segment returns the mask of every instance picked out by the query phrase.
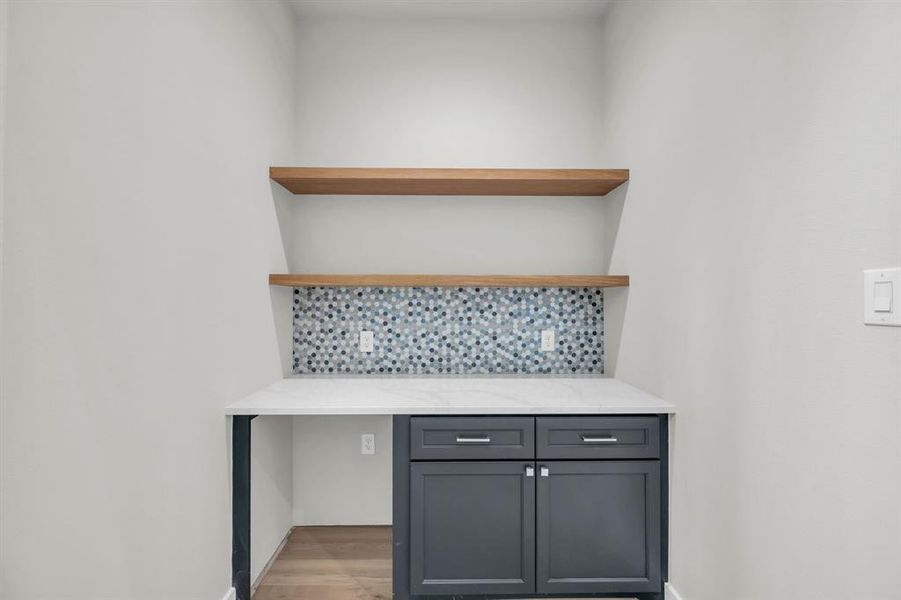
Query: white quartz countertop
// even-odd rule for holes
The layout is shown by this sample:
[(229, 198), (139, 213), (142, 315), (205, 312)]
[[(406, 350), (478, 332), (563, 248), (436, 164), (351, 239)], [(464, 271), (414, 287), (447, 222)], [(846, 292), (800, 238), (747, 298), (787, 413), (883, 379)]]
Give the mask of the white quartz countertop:
[(612, 378), (551, 376), (543, 377), (499, 377), (301, 377), (284, 379), (226, 407), (227, 415), (382, 415), (405, 414), (415, 415), (504, 414), (644, 414), (675, 413), (675, 406), (651, 394)]

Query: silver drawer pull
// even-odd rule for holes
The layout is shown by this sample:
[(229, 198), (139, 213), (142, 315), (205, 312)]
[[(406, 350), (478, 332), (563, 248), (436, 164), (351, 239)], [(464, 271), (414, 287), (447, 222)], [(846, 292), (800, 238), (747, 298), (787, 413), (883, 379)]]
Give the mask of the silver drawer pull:
[(613, 436), (594, 436), (583, 434), (580, 435), (582, 442), (587, 443), (617, 443), (618, 439)]
[(528, 477), (534, 477), (534, 467), (530, 466), (526, 466), (525, 469), (525, 476)]
[(456, 443), (461, 444), (486, 444), (491, 442), (490, 436), (485, 435), (476, 437), (477, 436), (466, 436), (457, 434), (456, 439)]
[(548, 477), (549, 475), (549, 468), (545, 466), (541, 466), (540, 469), (540, 476), (543, 477)]

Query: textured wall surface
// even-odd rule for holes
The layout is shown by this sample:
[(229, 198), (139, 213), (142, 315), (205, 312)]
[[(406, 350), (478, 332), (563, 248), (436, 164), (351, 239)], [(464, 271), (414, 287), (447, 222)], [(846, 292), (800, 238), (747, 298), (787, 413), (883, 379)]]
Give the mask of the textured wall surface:
[(901, 559), (901, 435), (901, 329), (863, 326), (863, 269), (898, 265), (901, 241), (901, 2), (640, 2), (614, 2), (604, 34), (606, 82), (605, 164), (624, 164), (633, 170), (630, 184), (607, 198), (624, 206), (611, 263), (613, 271), (629, 273), (634, 283), (623, 296), (606, 295), (608, 353), (619, 347), (615, 376), (675, 403), (679, 408), (674, 431), (670, 579), (685, 600), (844, 600), (901, 600), (898, 570)]
[[(290, 330), (289, 299), (272, 298), (263, 274), (286, 269), (272, 189), (265, 175), (268, 166), (289, 160), (293, 126), (293, 14), (278, 2), (63, 2), (34, 0), (0, 5), (9, 12), (7, 72), (4, 251), (0, 391), (0, 598), (7, 600), (219, 600), (230, 586), (230, 489), (229, 424), (222, 407), (283, 375), (277, 333)], [(290, 523), (291, 428), (283, 425), (260, 436), (254, 463), (254, 549), (271, 554)]]
[[(294, 290), (294, 373), (414, 374), (569, 373), (598, 374), (603, 372), (603, 294), (601, 289), (539, 288), (304, 288)], [(373, 331), (375, 340), (374, 352), (364, 353), (359, 350), (359, 331)], [(553, 329), (556, 337), (555, 351), (541, 352), (541, 331)]]

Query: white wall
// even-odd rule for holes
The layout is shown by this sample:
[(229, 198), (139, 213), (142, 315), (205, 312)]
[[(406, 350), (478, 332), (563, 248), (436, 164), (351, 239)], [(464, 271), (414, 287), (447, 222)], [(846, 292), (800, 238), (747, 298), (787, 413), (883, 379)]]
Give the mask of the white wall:
[[(229, 427), (221, 407), (282, 375), (274, 322), (289, 306), (274, 306), (264, 275), (286, 267), (267, 166), (289, 160), (293, 125), (293, 14), (279, 2), (71, 3), (33, 1), (10, 4), (2, 323), (2, 524), (0, 594), (4, 599), (219, 600), (230, 584), (230, 498)], [(279, 518), (289, 523), (288, 501)]]
[[(600, 18), (520, 18), (512, 8), (499, 17), (486, 17), (462, 8), (457, 16), (421, 14), (410, 4), (405, 12), (363, 11), (356, 17), (300, 16), (297, 51), (297, 117), (295, 162), (300, 165), (462, 167), (596, 167), (600, 158), (602, 81), (598, 67)], [(596, 273), (605, 266), (602, 230), (603, 203), (594, 198), (437, 198), (307, 197), (299, 199), (293, 211), (294, 242), (289, 254), (293, 269), (333, 272)]]
[(899, 600), (897, 572), (901, 559), (901, 480), (899, 434), (901, 419), (901, 330), (862, 326), (862, 269), (898, 265), (901, 252), (901, 3), (624, 2), (615, 4), (604, 29), (606, 80), (605, 162), (633, 169), (612, 260), (613, 269), (631, 274), (633, 285), (608, 308), (608, 324), (625, 311), (616, 376), (678, 404), (674, 469), (671, 579), (685, 600), (846, 599)]
[(256, 582), (267, 564), (272, 558), (293, 525), (293, 442), (292, 419), (278, 416), (261, 416), (254, 419), (251, 423), (251, 581)]
[[(294, 419), (294, 461), (302, 466), (294, 480), (294, 523), (306, 525), (383, 525), (392, 523), (392, 436), (391, 420), (378, 416), (370, 416), (353, 418), (317, 416)], [(376, 454), (361, 456), (360, 432), (376, 434)]]
[[(394, 3), (355, 3), (353, 12), (340, 3), (302, 7), (297, 32), (297, 117), (294, 164), (312, 166), (527, 167), (598, 167), (601, 157), (603, 80), (599, 67), (602, 3), (567, 2), (513, 5), (502, 3)], [(287, 210), (286, 221), (290, 222), (289, 265), (299, 272), (605, 273), (604, 203), (596, 198), (447, 198), (299, 197)], [(303, 428), (304, 443), (319, 449), (318, 453), (295, 452), (295, 523), (390, 521), (390, 504), (379, 501), (379, 511), (352, 503), (336, 504), (330, 499), (343, 496), (356, 497), (360, 490), (338, 479), (309, 489), (322, 456), (345, 456), (347, 469), (374, 482), (390, 482), (390, 463), (359, 456), (359, 435), (371, 427), (370, 420), (344, 419), (340, 442), (313, 428)], [(387, 432), (387, 418), (378, 426)]]
[[(8, 1), (0, 0), (0, 315), (2, 315), (3, 297), (3, 244), (4, 240), (3, 231), (5, 182), (4, 184), (5, 169), (6, 115), (6, 78), (8, 58), (8, 41), (9, 5)], [(3, 494), (2, 479), (0, 479), (0, 515), (2, 515)], [(2, 318), (0, 318), (0, 340), (3, 340)], [(0, 381), (2, 381), (2, 369), (0, 369)], [(2, 581), (2, 575), (0, 575), (0, 581)]]

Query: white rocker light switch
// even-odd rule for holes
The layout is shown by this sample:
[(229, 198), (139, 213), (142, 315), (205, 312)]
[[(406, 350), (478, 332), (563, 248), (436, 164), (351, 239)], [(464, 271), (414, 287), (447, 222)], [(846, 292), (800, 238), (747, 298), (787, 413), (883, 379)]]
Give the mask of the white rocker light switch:
[(864, 323), (868, 325), (895, 326), (901, 326), (901, 307), (895, 297), (895, 293), (901, 293), (901, 268), (893, 269), (877, 269), (864, 271), (864, 285), (865, 307)]
[(874, 312), (892, 312), (893, 290), (893, 283), (890, 281), (878, 281), (875, 283), (874, 300)]

